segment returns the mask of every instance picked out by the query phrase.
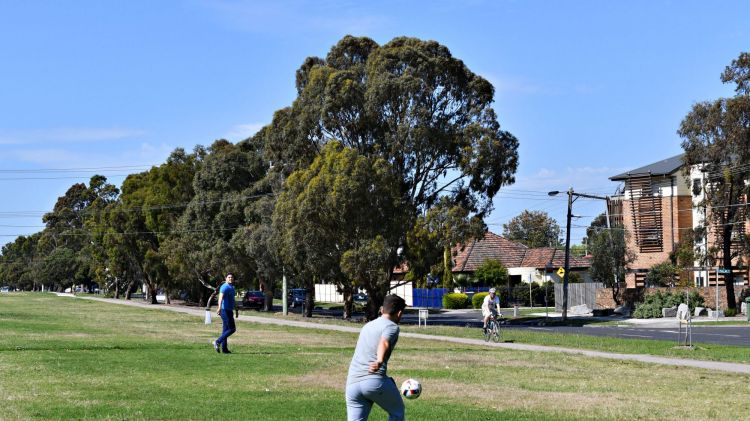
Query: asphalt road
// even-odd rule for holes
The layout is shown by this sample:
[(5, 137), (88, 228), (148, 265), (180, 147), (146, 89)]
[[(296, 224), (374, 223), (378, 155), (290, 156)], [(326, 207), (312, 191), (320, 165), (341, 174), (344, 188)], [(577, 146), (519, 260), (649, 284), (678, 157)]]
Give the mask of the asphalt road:
[[(631, 339), (643, 339), (677, 341), (678, 335), (678, 327), (654, 327), (646, 325), (620, 326), (602, 326), (594, 324), (582, 326), (538, 326), (533, 324), (525, 325), (517, 325), (504, 325), (503, 328), (512, 329), (525, 329), (537, 331), (612, 337)], [(746, 346), (750, 347), (750, 324), (746, 326), (717, 326), (694, 324), (692, 330), (692, 343), (705, 343)], [(427, 324), (433, 324), (479, 328), (482, 322), (480, 314), (476, 311), (468, 310), (464, 311), (453, 311), (444, 313), (428, 315)], [(407, 314), (401, 321), (406, 324), (418, 324), (418, 314)]]

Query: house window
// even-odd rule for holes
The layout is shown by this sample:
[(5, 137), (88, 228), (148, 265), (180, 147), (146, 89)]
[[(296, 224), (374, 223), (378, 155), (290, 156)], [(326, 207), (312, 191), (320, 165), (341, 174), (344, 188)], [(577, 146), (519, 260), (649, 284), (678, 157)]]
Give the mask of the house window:
[(696, 279), (696, 285), (697, 287), (701, 287), (706, 286), (704, 283), (704, 277), (702, 276), (697, 276)]
[(692, 188), (692, 192), (694, 196), (698, 196), (701, 194), (702, 190), (702, 180), (699, 178), (695, 178), (694, 180), (693, 178)]

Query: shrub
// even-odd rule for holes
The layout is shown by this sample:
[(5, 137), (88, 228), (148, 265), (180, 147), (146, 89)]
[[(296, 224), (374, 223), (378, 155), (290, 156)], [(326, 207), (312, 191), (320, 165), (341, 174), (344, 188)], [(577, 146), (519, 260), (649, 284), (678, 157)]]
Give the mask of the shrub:
[(735, 308), (728, 308), (724, 310), (724, 316), (729, 317), (733, 317), (737, 315), (737, 309)]
[(443, 307), (447, 309), (459, 309), (466, 308), (469, 304), (469, 300), (467, 295), (462, 293), (448, 293), (443, 296)]
[[(678, 292), (677, 293), (657, 291), (656, 293), (650, 294), (644, 297), (644, 301), (636, 305), (636, 309), (632, 315), (636, 318), (658, 318), (662, 317), (662, 308), (667, 308), (676, 307), (685, 301), (685, 294)], [(688, 306), (692, 315), (696, 307), (705, 307), (704, 299), (697, 291), (693, 290), (688, 295)]]
[(478, 309), (482, 306), (484, 298), (485, 297), (490, 294), (487, 292), (480, 292), (473, 295), (472, 300), (472, 306), (474, 309)]
[(705, 307), (705, 302), (704, 297), (694, 290), (689, 293), (688, 301), (689, 299), (688, 306), (689, 304), (690, 313), (693, 314), (696, 307)]
[(646, 275), (645, 282), (647, 286), (674, 286), (674, 277), (676, 270), (675, 266), (671, 262), (667, 261), (652, 266)]

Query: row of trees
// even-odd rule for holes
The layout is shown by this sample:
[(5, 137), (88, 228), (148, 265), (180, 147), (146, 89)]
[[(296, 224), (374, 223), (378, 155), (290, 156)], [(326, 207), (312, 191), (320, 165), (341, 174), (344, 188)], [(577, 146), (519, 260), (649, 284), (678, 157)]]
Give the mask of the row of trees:
[(207, 148), (198, 147), (191, 153), (176, 149), (165, 163), (146, 172), (130, 175), (119, 189), (100, 176), (71, 187), (44, 218), (45, 230), (4, 245), (0, 262), (0, 280), (26, 288), (39, 288), (41, 284), (54, 288), (95, 283), (126, 297), (141, 283), (147, 286), (151, 303), (156, 301), (156, 290), (183, 291), (189, 298), (204, 302), (223, 273), (233, 270), (247, 287), (258, 285), (270, 293), (283, 273), (310, 292), (315, 281), (334, 282), (346, 297), (346, 314), (351, 314), (351, 292), (362, 287), (369, 293), (368, 317), (375, 317), (389, 286), (393, 268), (408, 260), (413, 279), (440, 272), (447, 276), (447, 252), (457, 243), (483, 232), (482, 218), (492, 210), (492, 199), (502, 186), (512, 183), (517, 165), (517, 138), (501, 129), (492, 106), (494, 88), (437, 42), (401, 37), (381, 46), (370, 39), (346, 36), (323, 57), (308, 57), (296, 73), (297, 97), (291, 105), (274, 113), (272, 122), (252, 137), (235, 145), (220, 139)]

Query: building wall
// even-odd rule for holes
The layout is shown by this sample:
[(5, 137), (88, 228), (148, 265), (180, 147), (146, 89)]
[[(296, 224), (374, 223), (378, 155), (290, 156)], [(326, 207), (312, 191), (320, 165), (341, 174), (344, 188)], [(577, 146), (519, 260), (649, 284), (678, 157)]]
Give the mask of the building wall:
[[(677, 293), (684, 293), (687, 289), (665, 288), (640, 288), (634, 289), (620, 290), (619, 299), (623, 302), (629, 302), (633, 303), (642, 301), (642, 296), (655, 293), (657, 291)], [(596, 309), (615, 308), (615, 303), (612, 297), (612, 289), (608, 288), (599, 288), (596, 292)], [(715, 287), (709, 288), (691, 288), (686, 291), (697, 291), (704, 299), (704, 303), (706, 307), (715, 308), (717, 291)], [(728, 308), (726, 301), (726, 289), (720, 286), (718, 290), (719, 300), (719, 307), (723, 309)], [(740, 297), (743, 288), (739, 288), (736, 292), (736, 297)]]
[(676, 196), (674, 197), (661, 197), (661, 203), (662, 251), (656, 252), (641, 252), (636, 240), (635, 228), (630, 200), (622, 200), (623, 216), (623, 225), (628, 235), (627, 241), (629, 249), (635, 253), (636, 259), (631, 265), (631, 269), (648, 269), (654, 265), (666, 261), (676, 245), (681, 240), (690, 235), (693, 223), (691, 208), (691, 196)]

